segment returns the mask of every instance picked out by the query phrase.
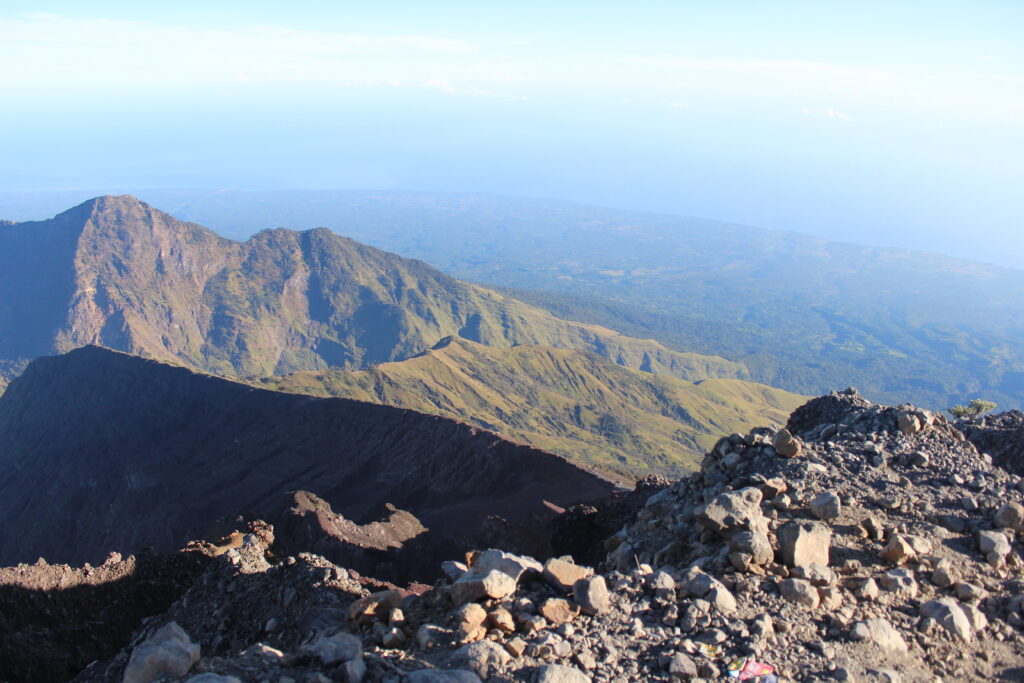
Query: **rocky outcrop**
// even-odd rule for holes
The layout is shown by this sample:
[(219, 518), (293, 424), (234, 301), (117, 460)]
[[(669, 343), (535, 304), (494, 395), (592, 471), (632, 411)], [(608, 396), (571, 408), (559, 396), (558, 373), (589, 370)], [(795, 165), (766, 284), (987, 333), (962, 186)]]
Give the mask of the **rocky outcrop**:
[(1005, 469), (1016, 474), (1024, 474), (1024, 412), (1014, 410), (985, 416), (977, 420), (964, 420), (957, 425), (980, 452), (988, 454), (999, 465)]
[[(287, 491), (308, 490), (348, 521), (325, 517), (317, 524), (347, 544), (366, 544), (368, 531), (389, 503), (414, 515), (433, 541), (452, 549), (509, 542), (517, 549), (543, 555), (548, 543), (547, 525), (561, 508), (610, 494), (612, 485), (556, 456), (447, 419), (343, 399), (325, 399), (266, 391), (96, 347), (34, 361), (0, 399), (0, 561), (9, 564), (44, 557), (51, 561), (97, 562), (111, 550), (127, 554), (146, 546), (170, 552), (192, 538), (203, 538), (214, 521), (242, 514), (262, 517), (279, 510)], [(403, 542), (421, 537), (411, 523), (390, 540)]]
[[(605, 559), (588, 567), (566, 556), (541, 560), (492, 548), (452, 557), (433, 586), (398, 587), (373, 581), (315, 554), (281, 552), (284, 532), (255, 524), (229, 544), (196, 546), (210, 557), (201, 576), (162, 614), (141, 624), (119, 652), (81, 672), (80, 681), (120, 680), (134, 659), (186, 666), (193, 681), (314, 680), (480, 681), (492, 678), (521, 681), (712, 680), (730, 675), (786, 680), (992, 680), (1013, 677), (1024, 663), (1024, 587), (1019, 579), (1024, 508), (1023, 480), (994, 466), (940, 416), (919, 417), (917, 409), (872, 405), (851, 392), (816, 399), (798, 411), (788, 428), (803, 446), (795, 457), (777, 454), (772, 429), (725, 437), (708, 455), (700, 473), (670, 484), (645, 487), (646, 502), (638, 509), (617, 496), (606, 514), (628, 514), (624, 525), (605, 541)], [(371, 528), (415, 529), (397, 509), (380, 526), (339, 524), (350, 540), (373, 546)], [(326, 514), (326, 506), (303, 493), (291, 498), (295, 509)], [(600, 514), (604, 503), (595, 500), (594, 510), (561, 530)]]

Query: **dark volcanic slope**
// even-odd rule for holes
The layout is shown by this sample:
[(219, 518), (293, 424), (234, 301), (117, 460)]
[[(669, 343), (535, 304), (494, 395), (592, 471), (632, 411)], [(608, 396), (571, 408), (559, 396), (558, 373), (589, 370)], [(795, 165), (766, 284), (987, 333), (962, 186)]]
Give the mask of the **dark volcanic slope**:
[(226, 376), (261, 376), (330, 367), (358, 369), (377, 363), (405, 359), (429, 349), (441, 339), (455, 334), (491, 346), (534, 344), (592, 351), (625, 366), (692, 380), (746, 376), (745, 367), (719, 358), (670, 350), (653, 341), (628, 338), (601, 327), (569, 322), (488, 289), (458, 281), (423, 263), (380, 251), (323, 229), (300, 232), (267, 229), (243, 243), (227, 240), (194, 223), (184, 223), (129, 196), (97, 198), (46, 221), (0, 225), (0, 376), (14, 376), (25, 360), (93, 343)]
[(100, 348), (86, 347), (61, 356), (34, 360), (0, 400), (0, 565), (32, 560), (42, 555), (51, 561), (96, 562), (112, 551), (130, 552), (148, 544), (165, 551), (201, 534), (212, 520), (244, 511), (262, 515), (279, 505), (285, 491), (310, 490), (354, 522), (369, 521), (387, 502), (414, 513), (438, 538), (470, 537), (489, 514), (529, 528), (548, 509), (544, 501), (560, 506), (608, 494), (612, 485), (556, 456), (444, 418), (349, 400), (284, 394), (254, 388)]

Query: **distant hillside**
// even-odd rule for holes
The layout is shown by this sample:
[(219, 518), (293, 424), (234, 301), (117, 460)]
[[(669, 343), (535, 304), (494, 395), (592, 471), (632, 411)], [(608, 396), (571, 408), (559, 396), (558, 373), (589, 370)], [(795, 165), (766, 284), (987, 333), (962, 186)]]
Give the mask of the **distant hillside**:
[(504, 350), (450, 337), (420, 357), (350, 373), (338, 370), (306, 372), (262, 380), (259, 384), (278, 390), (308, 394), (341, 396), (456, 418), (489, 429), (631, 481), (647, 473), (676, 474), (697, 468), (700, 458), (723, 433), (748, 432), (754, 426), (785, 423), (790, 413), (806, 398), (754, 383), (729, 379), (708, 380), (695, 384), (669, 377), (661, 377), (624, 368), (591, 353), (523, 345)]
[(833, 242), (801, 234), (743, 226), (705, 219), (659, 215), (581, 205), (573, 202), (478, 195), (368, 191), (151, 191), (143, 194), (178, 214), (238, 237), (269, 226), (300, 227), (322, 225), (380, 248), (427, 261), (449, 273), (471, 281), (544, 292), (530, 298), (530, 303), (549, 306), (553, 312), (637, 335), (653, 337), (673, 347), (722, 356), (749, 366), (753, 380), (804, 394), (817, 394), (853, 384), (875, 400), (896, 403), (908, 400), (940, 409), (980, 396), (1006, 407), (1024, 407), (1024, 272), (932, 254), (926, 241), (919, 251), (878, 248)]
[(311, 492), (357, 524), (373, 521), (389, 502), (415, 515), (429, 529), (430, 537), (457, 553), (459, 543), (485, 543), (495, 518), (527, 538), (552, 517), (551, 505), (563, 506), (609, 494), (613, 486), (559, 457), (444, 418), (350, 400), (276, 393), (100, 348), (86, 347), (61, 356), (36, 359), (9, 387), (0, 402), (0, 565), (35, 560), (100, 563), (109, 551), (134, 552), (147, 545), (166, 552), (204, 534), (214, 521), (244, 512), (270, 516), (299, 489)]
[(20, 368), (28, 359), (89, 344), (99, 344), (228, 376), (260, 376), (333, 367), (355, 369), (414, 356), (454, 333), (487, 345), (540, 344), (593, 351), (626, 366), (688, 379), (747, 376), (744, 366), (719, 358), (672, 351), (653, 341), (627, 338), (603, 327), (568, 322), (493, 291), (454, 279), (422, 262), (406, 259), (366, 246), (325, 229), (297, 232), (281, 229), (264, 231), (244, 243), (227, 240), (196, 224), (182, 222), (129, 196), (96, 198), (47, 221), (0, 225), (0, 368)]

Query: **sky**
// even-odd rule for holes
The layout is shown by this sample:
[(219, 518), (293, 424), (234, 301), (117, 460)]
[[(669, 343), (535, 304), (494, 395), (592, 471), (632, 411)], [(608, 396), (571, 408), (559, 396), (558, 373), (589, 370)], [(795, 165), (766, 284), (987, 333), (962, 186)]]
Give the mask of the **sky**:
[(1018, 268), (1024, 261), (1024, 1), (847, 2), (652, 2), (345, 2), (52, 2), (5, 0), (0, 8), (0, 191), (125, 188), (374, 189), (479, 192), (570, 199), (598, 205), (707, 217), (864, 243), (926, 249)]

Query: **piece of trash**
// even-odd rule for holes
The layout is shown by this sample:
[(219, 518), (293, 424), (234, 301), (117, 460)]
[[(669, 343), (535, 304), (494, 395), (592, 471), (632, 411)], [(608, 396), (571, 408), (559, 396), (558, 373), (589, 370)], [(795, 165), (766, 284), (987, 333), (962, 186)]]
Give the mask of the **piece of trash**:
[(757, 661), (752, 658), (740, 658), (732, 661), (727, 668), (729, 677), (738, 679), (742, 681), (746, 680), (759, 679), (758, 683), (777, 683), (778, 679), (774, 674), (774, 667), (770, 665)]
[(699, 651), (705, 658), (716, 659), (721, 655), (721, 647), (715, 645), (704, 643), (699, 643)]

